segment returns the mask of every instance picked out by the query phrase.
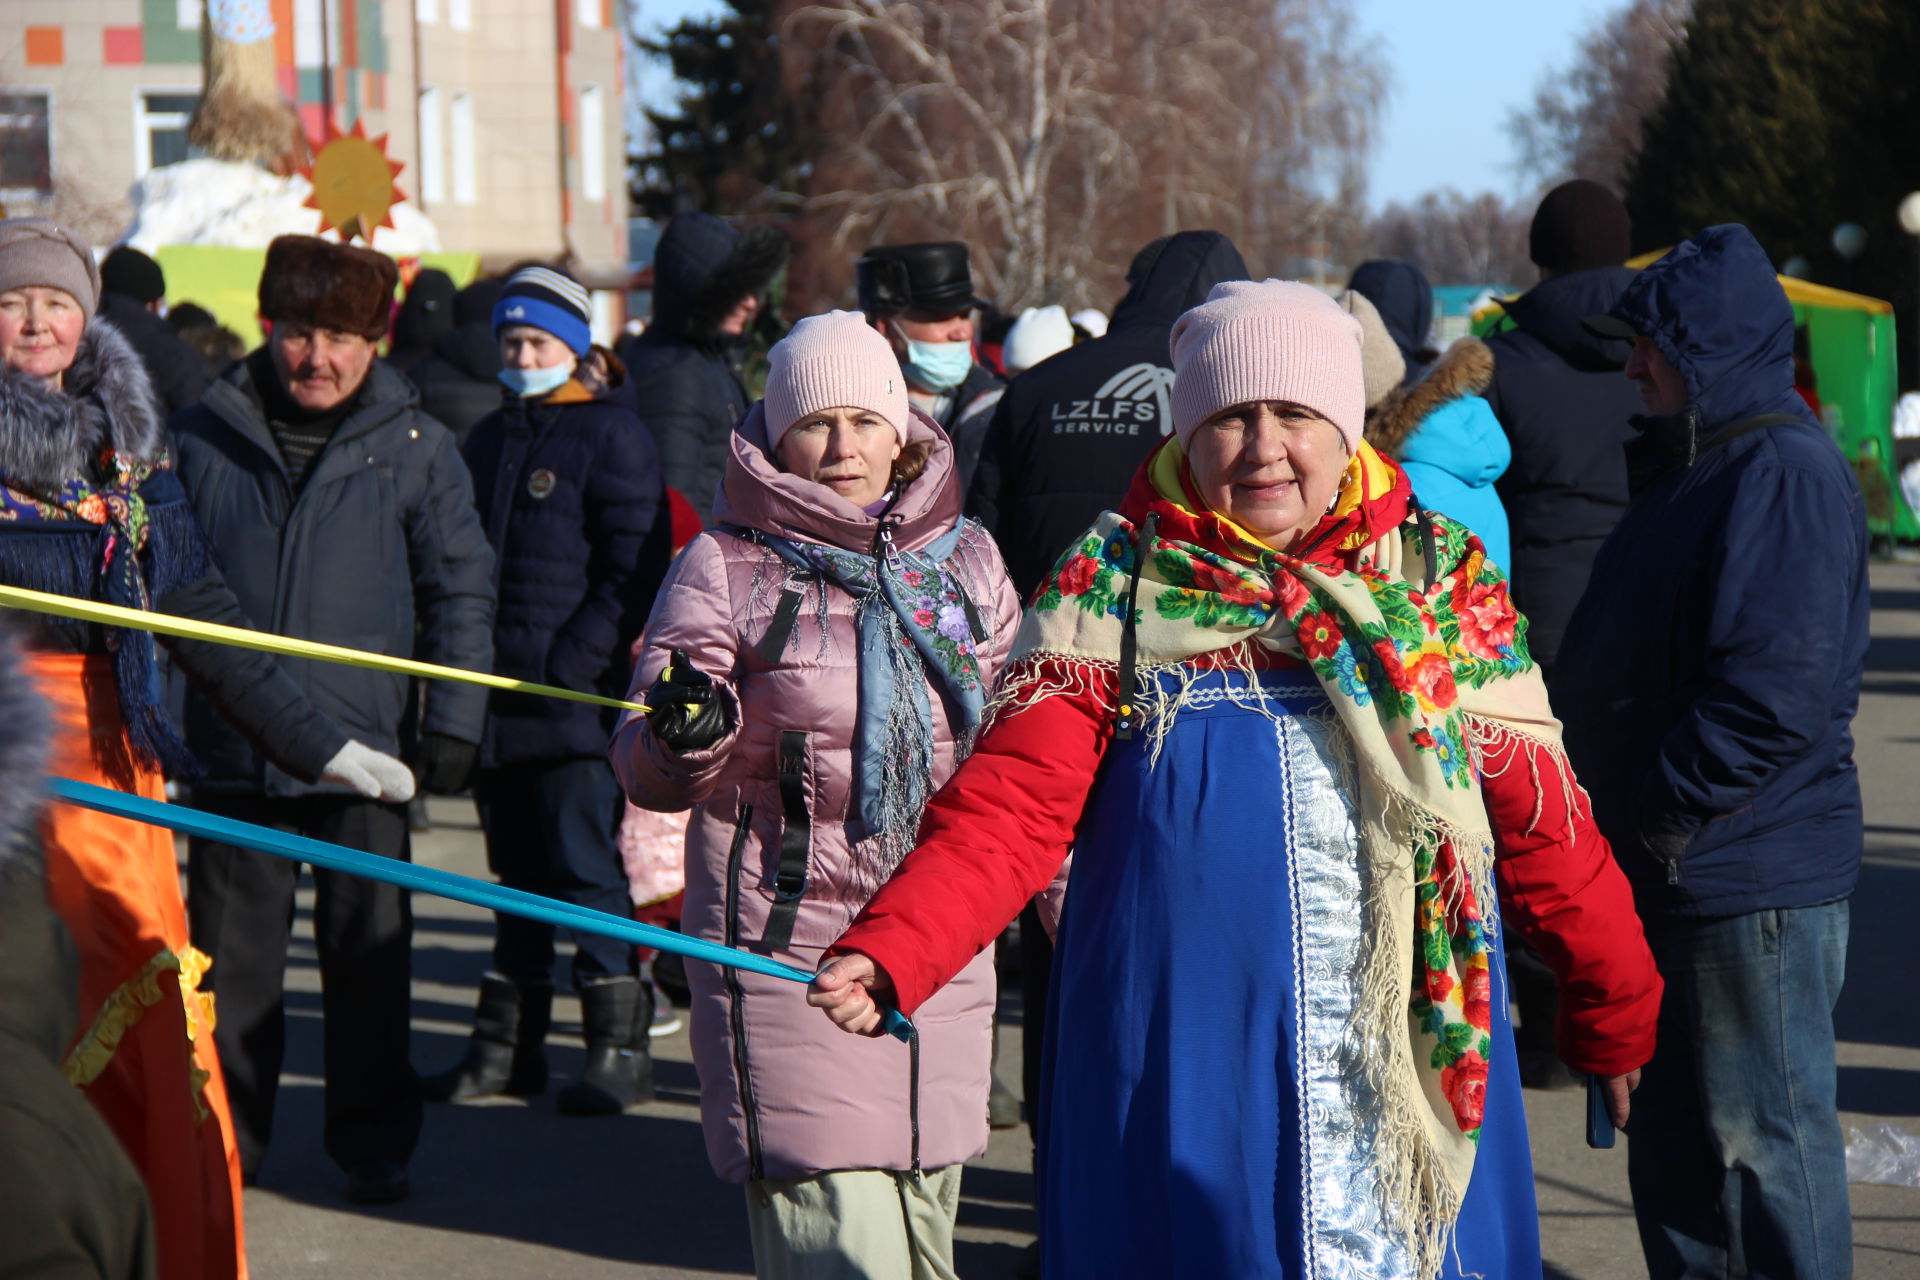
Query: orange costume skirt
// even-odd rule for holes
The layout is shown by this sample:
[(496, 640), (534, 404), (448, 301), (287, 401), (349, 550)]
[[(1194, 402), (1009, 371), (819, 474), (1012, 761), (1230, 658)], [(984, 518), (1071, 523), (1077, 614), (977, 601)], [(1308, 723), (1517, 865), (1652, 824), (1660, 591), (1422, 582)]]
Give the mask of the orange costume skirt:
[[(164, 829), (55, 802), (46, 806), (42, 825), (49, 899), (71, 933), (80, 957), (80, 1035), (63, 1063), (63, 1071), (107, 1121), (145, 1182), (156, 1227), (160, 1280), (239, 1280), (246, 1277), (239, 1164), (213, 1035), (213, 1000), (196, 989), (210, 962), (190, 945), (172, 834)], [(34, 652), (27, 663), (53, 716), (51, 773), (155, 799), (164, 799), (162, 775), (135, 760), (122, 720), (111, 658)]]

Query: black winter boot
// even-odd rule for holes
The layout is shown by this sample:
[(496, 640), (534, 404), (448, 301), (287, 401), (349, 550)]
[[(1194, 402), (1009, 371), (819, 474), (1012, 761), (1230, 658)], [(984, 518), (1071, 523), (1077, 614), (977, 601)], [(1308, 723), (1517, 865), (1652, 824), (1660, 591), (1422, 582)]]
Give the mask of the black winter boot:
[(559, 1112), (570, 1115), (617, 1115), (633, 1104), (653, 1100), (652, 1064), (648, 1042), (653, 997), (649, 985), (635, 977), (623, 976), (588, 980), (581, 989), (582, 1019), (587, 1051), (581, 1079), (561, 1091), (556, 1101)]
[(421, 1095), (426, 1101), (439, 1102), (506, 1094), (520, 1096), (537, 1095), (545, 1090), (547, 1069), (543, 1046), (550, 1022), (553, 990), (551, 983), (517, 984), (497, 972), (483, 974), (476, 1010), (474, 1028), (463, 1060), (451, 1069), (421, 1078)]

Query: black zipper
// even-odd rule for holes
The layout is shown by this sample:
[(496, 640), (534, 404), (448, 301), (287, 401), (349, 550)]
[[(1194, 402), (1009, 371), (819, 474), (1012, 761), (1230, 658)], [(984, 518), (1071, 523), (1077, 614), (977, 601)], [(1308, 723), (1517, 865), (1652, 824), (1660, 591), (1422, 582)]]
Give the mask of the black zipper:
[[(756, 1109), (750, 1077), (743, 989), (738, 970), (730, 967), (726, 969), (736, 1082), (741, 1102), (748, 1149), (751, 1180), (759, 1181), (765, 1177)], [(724, 938), (729, 947), (739, 946), (738, 910), (741, 862), (753, 814), (752, 805), (741, 805), (728, 856)]]

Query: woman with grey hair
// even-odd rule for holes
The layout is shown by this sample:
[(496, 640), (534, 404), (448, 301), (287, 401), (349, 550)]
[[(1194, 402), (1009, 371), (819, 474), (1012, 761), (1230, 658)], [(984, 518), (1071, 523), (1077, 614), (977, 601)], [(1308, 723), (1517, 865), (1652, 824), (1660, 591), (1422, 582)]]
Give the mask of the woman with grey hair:
[[(95, 318), (101, 284), (90, 248), (65, 228), (45, 218), (0, 219), (0, 581), (9, 586), (240, 626), (250, 625), (221, 577), (171, 466), (161, 414), (139, 357), (117, 330)], [(237, 1160), (212, 1030), (212, 1001), (197, 988), (209, 961), (189, 943), (172, 837), (159, 828), (63, 805), (50, 805), (40, 820), (49, 898), (75, 939), (80, 959), (78, 1025), (83, 1031), (61, 1065), (119, 1137), (142, 1174), (152, 1200), (161, 1280), (200, 1280), (244, 1274)], [(51, 712), (53, 773), (162, 800), (166, 772), (190, 777), (194, 765), (164, 705), (151, 633), (35, 614), (25, 628), (26, 666)], [(402, 802), (412, 794), (413, 777), (402, 763), (353, 740), (306, 699), (269, 656), (204, 642), (169, 640), (172, 658), (277, 765), (304, 779), (330, 778), (369, 795)]]

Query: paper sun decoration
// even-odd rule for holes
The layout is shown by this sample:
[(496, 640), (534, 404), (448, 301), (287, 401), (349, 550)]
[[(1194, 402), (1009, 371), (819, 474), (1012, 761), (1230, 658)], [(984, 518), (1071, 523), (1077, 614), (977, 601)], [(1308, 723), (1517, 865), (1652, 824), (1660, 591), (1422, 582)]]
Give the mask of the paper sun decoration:
[(305, 206), (319, 210), (321, 217), (320, 233), (336, 227), (347, 242), (358, 237), (371, 244), (375, 227), (393, 228), (391, 207), (406, 198), (393, 180), (405, 165), (386, 156), (387, 134), (370, 140), (365, 135), (364, 122), (357, 119), (351, 131), (343, 134), (328, 120), (326, 141), (315, 148), (312, 162), (300, 170), (314, 188)]

